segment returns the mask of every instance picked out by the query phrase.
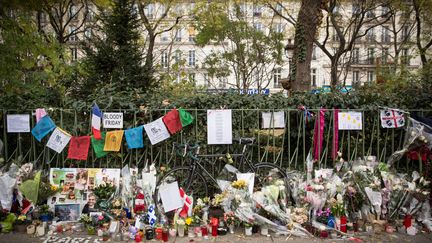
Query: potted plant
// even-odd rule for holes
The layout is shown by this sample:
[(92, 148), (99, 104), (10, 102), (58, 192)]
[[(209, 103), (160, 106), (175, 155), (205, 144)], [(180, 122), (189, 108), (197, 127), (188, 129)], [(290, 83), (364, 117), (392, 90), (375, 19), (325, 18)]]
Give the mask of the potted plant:
[(237, 223), (237, 219), (233, 211), (228, 213), (224, 213), (224, 221), (227, 226), (228, 226), (230, 234), (234, 234), (234, 230), (235, 226)]
[(245, 228), (245, 234), (246, 236), (250, 236), (252, 235), (252, 231), (253, 223), (251, 222), (243, 222), (243, 224)]
[(39, 217), (42, 222), (47, 222), (51, 220), (52, 218), (52, 212), (47, 204), (45, 204), (39, 207), (39, 213), (40, 217)]
[(25, 215), (21, 215), (15, 220), (14, 224), (14, 228), (16, 232), (22, 233), (26, 233), (27, 226), (31, 223), (27, 220), (27, 216)]
[(110, 208), (111, 204), (107, 201), (111, 198), (115, 192), (115, 186), (108, 183), (103, 183), (101, 184), (93, 190), (93, 193), (96, 195), (97, 199), (97, 204), (100, 209), (104, 211), (106, 211)]
[(184, 219), (180, 218), (181, 219), (177, 219), (176, 222), (177, 228), (177, 232), (179, 237), (184, 237), (185, 227), (185, 223)]

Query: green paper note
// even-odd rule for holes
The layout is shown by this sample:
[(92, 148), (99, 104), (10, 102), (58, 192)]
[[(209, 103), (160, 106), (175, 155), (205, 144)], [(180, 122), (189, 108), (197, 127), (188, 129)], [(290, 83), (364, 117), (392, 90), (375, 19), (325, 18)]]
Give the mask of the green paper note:
[(22, 183), (19, 187), (19, 189), (24, 196), (30, 201), (35, 204), (37, 204), (39, 188), (41, 173), (42, 172), (37, 172), (34, 178), (34, 179), (27, 180)]
[(191, 124), (192, 123), (194, 119), (192, 115), (188, 112), (180, 108), (181, 109), (178, 109), (181, 121), (182, 127), (184, 127)]
[(96, 140), (92, 135), (91, 140), (92, 146), (97, 158), (100, 158), (107, 155), (107, 154), (108, 153), (103, 150), (104, 149), (105, 141), (105, 137), (106, 133), (104, 132), (101, 133), (101, 138), (100, 140)]

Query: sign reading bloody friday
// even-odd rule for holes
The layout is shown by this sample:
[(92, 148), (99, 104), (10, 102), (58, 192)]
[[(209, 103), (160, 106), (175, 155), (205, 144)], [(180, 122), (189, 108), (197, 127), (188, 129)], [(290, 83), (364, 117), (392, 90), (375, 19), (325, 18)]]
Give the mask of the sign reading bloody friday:
[(123, 113), (110, 113), (104, 112), (103, 115), (103, 127), (106, 128), (123, 128)]

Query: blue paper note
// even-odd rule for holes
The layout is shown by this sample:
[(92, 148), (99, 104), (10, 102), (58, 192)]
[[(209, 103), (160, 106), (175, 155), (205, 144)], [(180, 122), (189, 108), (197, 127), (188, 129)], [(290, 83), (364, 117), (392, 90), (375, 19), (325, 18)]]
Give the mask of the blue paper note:
[(125, 131), (125, 135), (129, 150), (130, 149), (138, 148), (142, 148), (144, 147), (143, 140), (143, 126), (140, 126), (138, 127), (126, 130)]
[(31, 132), (34, 136), (39, 142), (50, 132), (56, 128), (56, 125), (48, 115), (43, 116), (41, 119), (32, 130)]

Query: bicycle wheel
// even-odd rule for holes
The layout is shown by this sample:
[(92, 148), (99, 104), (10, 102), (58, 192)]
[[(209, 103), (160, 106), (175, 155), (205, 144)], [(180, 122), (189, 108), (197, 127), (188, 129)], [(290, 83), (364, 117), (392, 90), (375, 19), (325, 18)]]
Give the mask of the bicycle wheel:
[(257, 163), (259, 164), (255, 164), (253, 170), (252, 168), (248, 171), (251, 172), (255, 172), (254, 190), (259, 190), (264, 186), (269, 184), (271, 179), (272, 180), (276, 180), (280, 179), (284, 181), (285, 189), (287, 194), (285, 195), (289, 196), (289, 186), (287, 176), (285, 172), (279, 167), (273, 164), (269, 163)]
[[(204, 177), (200, 174), (196, 172), (191, 176), (192, 170), (189, 166), (181, 166), (172, 169), (162, 176), (157, 183), (155, 192), (154, 197), (157, 207), (157, 209), (163, 212), (162, 204), (159, 193), (159, 189), (161, 185), (171, 183), (177, 181), (179, 187), (183, 189), (188, 196), (192, 196), (196, 201), (196, 199), (208, 196), (208, 191), (207, 182)], [(169, 219), (171, 217), (167, 216)]]

